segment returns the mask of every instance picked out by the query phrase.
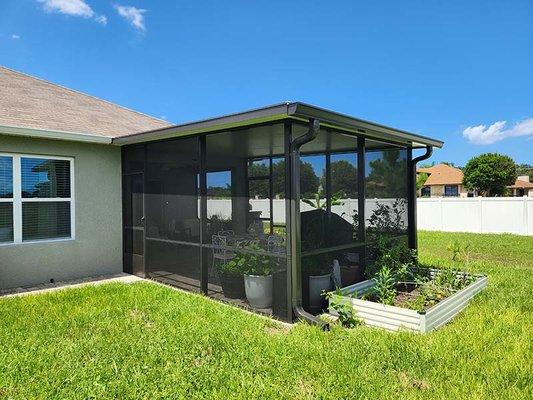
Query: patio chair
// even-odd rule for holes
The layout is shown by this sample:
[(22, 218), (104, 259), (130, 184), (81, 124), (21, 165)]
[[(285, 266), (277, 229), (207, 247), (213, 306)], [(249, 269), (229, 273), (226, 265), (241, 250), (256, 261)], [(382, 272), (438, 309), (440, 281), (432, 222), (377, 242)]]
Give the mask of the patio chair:
[(274, 235), (269, 235), (267, 238), (267, 251), (270, 252), (277, 253), (281, 253), (285, 251), (284, 243), (284, 239), (282, 236), (273, 234)]
[(235, 252), (230, 251), (225, 248), (228, 244), (227, 236), (221, 235), (213, 235), (212, 237), (213, 253), (211, 270), (214, 271), (216, 259), (220, 261), (224, 264), (226, 263), (235, 257)]

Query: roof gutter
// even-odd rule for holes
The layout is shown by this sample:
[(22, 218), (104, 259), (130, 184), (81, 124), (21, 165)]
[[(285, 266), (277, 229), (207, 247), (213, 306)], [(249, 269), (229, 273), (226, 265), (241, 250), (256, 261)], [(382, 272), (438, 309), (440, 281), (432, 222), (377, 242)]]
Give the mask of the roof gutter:
[(320, 120), (322, 126), (326, 127), (339, 128), (372, 138), (388, 141), (395, 140), (404, 144), (409, 143), (414, 147), (421, 147), (430, 146), (439, 148), (443, 146), (443, 142), (435, 139), (379, 124), (346, 115), (303, 103), (298, 102), (289, 105), (288, 110), (289, 116), (306, 119), (311, 118), (315, 118)]
[(78, 142), (101, 144), (112, 144), (112, 138), (103, 136), (84, 133), (80, 133), (60, 131), (56, 131), (22, 127), (12, 126), (0, 125), (0, 135), (6, 135), (22, 137), (58, 140), (62, 140)]
[(300, 209), (300, 150), (301, 146), (315, 139), (318, 134), (320, 127), (320, 121), (313, 119), (309, 119), (309, 128), (306, 133), (292, 140), (290, 144), (291, 182), (292, 193), (290, 202), (291, 206), (290, 237), (292, 276), (292, 310), (297, 317), (306, 321), (314, 325), (319, 325), (325, 330), (329, 330), (329, 325), (320, 319), (304, 310), (302, 302), (301, 263), (301, 232)]

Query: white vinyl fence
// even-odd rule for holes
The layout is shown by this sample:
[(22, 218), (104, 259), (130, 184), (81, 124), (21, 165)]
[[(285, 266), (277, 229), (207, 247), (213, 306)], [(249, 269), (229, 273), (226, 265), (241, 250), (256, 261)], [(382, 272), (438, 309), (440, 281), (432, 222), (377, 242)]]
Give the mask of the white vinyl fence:
[[(417, 202), (417, 226), (420, 230), (485, 233), (510, 233), (522, 235), (533, 235), (533, 197), (508, 197), (490, 198), (479, 197), (475, 198), (419, 198)], [(224, 218), (231, 218), (231, 200), (217, 200), (209, 199), (208, 204), (209, 217), (216, 214)], [(352, 222), (352, 216), (358, 208), (357, 199), (341, 199), (342, 205), (332, 207), (333, 212), (344, 217), (347, 221)], [(269, 199), (249, 199), (251, 211), (261, 211), (261, 217), (269, 217)], [(274, 223), (285, 223), (285, 201), (281, 199), (275, 199), (273, 205)], [(368, 219), (378, 204), (392, 205), (396, 199), (367, 199), (365, 213)], [(301, 207), (302, 212), (313, 208), (302, 202)], [(407, 213), (403, 213), (404, 219)]]
[(495, 233), (510, 233), (522, 235), (533, 235), (533, 197), (502, 197), (492, 198), (478, 197), (476, 198), (422, 198), (417, 201), (417, 227), (421, 230), (456, 232)]
[[(216, 215), (222, 218), (231, 218), (232, 212), (232, 199), (208, 199), (208, 218)], [(358, 199), (340, 199), (341, 204), (332, 206), (332, 211), (342, 217), (352, 224), (354, 214), (358, 209)], [(378, 205), (385, 205), (391, 208), (398, 199), (390, 198), (381, 198), (379, 199), (367, 199), (365, 203), (365, 215), (368, 220)], [(261, 212), (261, 217), (269, 218), (269, 199), (249, 199), (250, 211), (254, 211)], [(285, 199), (275, 199), (273, 202), (273, 219), (274, 223), (285, 224)], [(303, 201), (299, 203), (301, 211), (307, 211), (315, 209)], [(404, 211), (401, 215), (403, 223), (407, 226), (407, 203), (404, 202)], [(321, 203), (326, 201), (321, 199)]]

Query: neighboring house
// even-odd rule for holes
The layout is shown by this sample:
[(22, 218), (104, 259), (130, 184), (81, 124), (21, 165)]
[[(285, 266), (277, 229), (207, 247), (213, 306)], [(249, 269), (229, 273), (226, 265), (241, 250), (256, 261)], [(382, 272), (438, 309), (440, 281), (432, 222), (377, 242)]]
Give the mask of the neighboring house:
[[(372, 246), (377, 235), (392, 235), (416, 249), (416, 208), (413, 149), (425, 149), (428, 158), (433, 147), (442, 147), (441, 141), (298, 102), (289, 102), (172, 127), (166, 122), (0, 66), (0, 289), (113, 273), (128, 272), (243, 305), (255, 304), (244, 292), (244, 279), (250, 278), (256, 307), (289, 321), (296, 317), (313, 320), (309, 312), (321, 307), (320, 286), (312, 298), (310, 268), (331, 268), (322, 261), (333, 255), (342, 263), (342, 285), (354, 284), (364, 269), (366, 245)], [(357, 211), (350, 221), (332, 211), (332, 169), (328, 160), (347, 156), (358, 167), (353, 186), (373, 183), (371, 194), (358, 189)], [(326, 208), (300, 212), (300, 208), (300, 157), (312, 156), (324, 164)], [(250, 201), (257, 184), (269, 188), (269, 207), (263, 210), (252, 209)], [(219, 201), (208, 195), (208, 189), (224, 193), (224, 202), (230, 201), (230, 217), (220, 217)], [(395, 214), (395, 222), (368, 222), (367, 216), (382, 213), (384, 207)], [(241, 267), (254, 258), (259, 274), (275, 271), (266, 277), (245, 276)], [(273, 200), (282, 205), (283, 226), (274, 225)], [(226, 273), (228, 262), (238, 257), (240, 261)], [(280, 198), (271, 195), (281, 179)], [(263, 165), (261, 175), (255, 175), (252, 165)], [(374, 210), (366, 204), (368, 199), (381, 205)], [(266, 260), (271, 267), (263, 272)], [(329, 287), (330, 278), (321, 281)]]
[(428, 177), (424, 184), (418, 191), (418, 197), (469, 197), (469, 192), (463, 184), (463, 172), (458, 168), (450, 166), (446, 164), (439, 164), (434, 166), (425, 168), (421, 167), (417, 169), (417, 174), (426, 173)]
[(510, 189), (511, 195), (516, 197), (520, 197), (524, 196), (533, 197), (533, 183), (531, 183), (528, 175), (524, 175), (522, 176), (518, 176), (514, 184), (508, 187)]

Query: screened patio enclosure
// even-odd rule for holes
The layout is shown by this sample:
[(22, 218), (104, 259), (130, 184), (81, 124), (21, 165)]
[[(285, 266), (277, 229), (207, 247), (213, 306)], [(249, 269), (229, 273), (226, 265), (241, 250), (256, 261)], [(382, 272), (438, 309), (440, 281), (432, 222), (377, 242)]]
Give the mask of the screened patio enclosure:
[(312, 321), (325, 305), (319, 292), (338, 286), (347, 286), (364, 279), (365, 266), (372, 262), (372, 250), (381, 235), (387, 235), (416, 248), (416, 198), (414, 149), (421, 148), (426, 152), (419, 159), (429, 155), (433, 146), (441, 146), (442, 142), (375, 124), (300, 103), (284, 103), (269, 107), (121, 138), (116, 141), (123, 149), (124, 270), (188, 290), (202, 292), (206, 295), (285, 320), (304, 318)]

